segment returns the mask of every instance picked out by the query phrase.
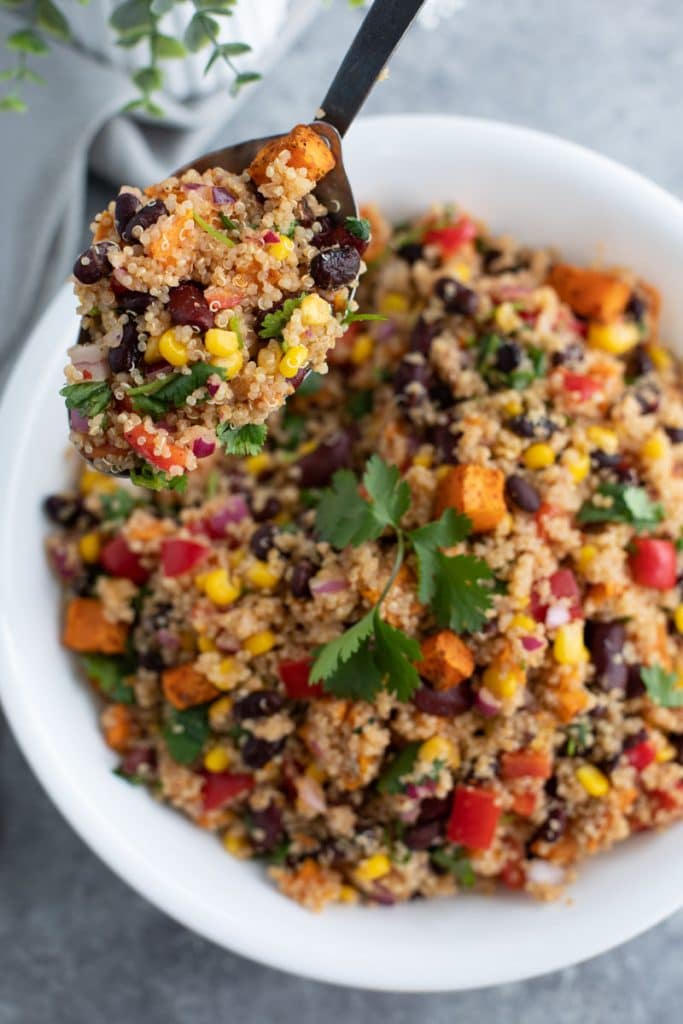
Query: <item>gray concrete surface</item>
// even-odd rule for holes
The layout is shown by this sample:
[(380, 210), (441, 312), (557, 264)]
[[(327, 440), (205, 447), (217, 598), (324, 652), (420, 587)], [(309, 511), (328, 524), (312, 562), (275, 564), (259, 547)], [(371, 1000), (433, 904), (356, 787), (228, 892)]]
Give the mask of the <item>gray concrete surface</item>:
[[(642, 1024), (679, 1017), (683, 915), (677, 915), (648, 934), (588, 964), (527, 983), (460, 995), (398, 996), (349, 991), (282, 975), (221, 951), (174, 924), (121, 883), (85, 848), (39, 790), (4, 724), (0, 727), (0, 1024), (215, 1024), (219, 1022), (307, 1024), (382, 1021), (396, 1024), (457, 1022), (547, 1024)], [(393, 63), (390, 79), (375, 90), (367, 112), (440, 110), (505, 119), (553, 131), (593, 147), (640, 170), (679, 195), (683, 193), (683, 150), (679, 135), (683, 89), (682, 8), (678, 0), (466, 0), (439, 31), (415, 30)], [(323, 94), (332, 70), (359, 18), (340, 0), (333, 0), (296, 49), (252, 96), (229, 132), (233, 139), (284, 127), (310, 114)], [(105, 195), (95, 182), (87, 200), (93, 213)], [(4, 154), (2, 160), (25, 159), (25, 154)], [(0, 268), (11, 252), (0, 248)]]

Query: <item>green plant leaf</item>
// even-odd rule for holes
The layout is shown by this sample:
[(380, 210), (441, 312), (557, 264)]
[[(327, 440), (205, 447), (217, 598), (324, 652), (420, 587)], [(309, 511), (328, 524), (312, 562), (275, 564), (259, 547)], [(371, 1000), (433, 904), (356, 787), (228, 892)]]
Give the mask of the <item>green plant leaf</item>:
[(148, 0), (127, 0), (115, 8), (109, 20), (110, 26), (118, 33), (122, 35), (128, 35), (132, 33), (150, 33), (155, 28), (155, 20), (151, 12)]
[(64, 386), (60, 391), (60, 395), (65, 398), (66, 407), (70, 410), (75, 409), (87, 418), (93, 417), (104, 411), (111, 401), (112, 393), (110, 386), (106, 381), (86, 381)]
[(401, 630), (384, 621), (376, 609), (374, 632), (374, 662), (382, 675), (385, 689), (395, 694), (398, 700), (406, 702), (419, 687), (421, 680), (413, 662), (421, 660), (421, 650), (418, 642)]
[(148, 94), (161, 88), (163, 84), (163, 73), (158, 67), (148, 66), (140, 69), (133, 74), (133, 81), (144, 94)]
[(261, 327), (258, 333), (260, 338), (265, 339), (269, 339), (274, 338), (278, 339), (282, 337), (282, 332), (292, 315), (294, 311), (302, 302), (305, 297), (305, 292), (296, 297), (286, 299), (280, 308), (266, 314), (263, 319)]
[(184, 710), (170, 709), (162, 734), (170, 756), (179, 764), (190, 765), (197, 760), (210, 733), (207, 706), (203, 705)]
[(216, 429), (216, 435), (226, 454), (243, 457), (256, 455), (260, 453), (265, 443), (267, 435), (267, 426), (263, 424), (248, 424), (238, 428), (231, 427), (227, 423), (223, 423)]
[(435, 580), (439, 565), (435, 557), (440, 548), (450, 547), (464, 540), (471, 531), (472, 523), (468, 517), (457, 513), (451, 508), (447, 508), (440, 519), (412, 531), (408, 535), (418, 560), (418, 598), (424, 604), (430, 603), (435, 593)]
[(4, 112), (25, 113), (27, 109), (26, 103), (16, 93), (12, 92), (0, 98), (0, 112)]
[(370, 504), (360, 495), (358, 479), (350, 470), (339, 470), (333, 475), (332, 486), (323, 492), (316, 510), (316, 531), (319, 536), (339, 549), (348, 545), (357, 546), (365, 541), (375, 539), (383, 532), (385, 524), (377, 519)]
[(51, 0), (37, 0), (35, 15), (37, 25), (57, 38), (64, 41), (69, 39), (71, 34), (67, 20), (62, 13)]
[(196, 13), (192, 18), (185, 31), (184, 38), (185, 45), (189, 51), (194, 53), (199, 51), (215, 40), (220, 30), (218, 23), (212, 18), (203, 13)]
[(159, 34), (154, 37), (154, 47), (156, 55), (159, 59), (173, 59), (182, 58), (187, 55), (187, 49), (180, 40), (167, 35)]
[(369, 241), (371, 234), (371, 225), (369, 220), (365, 218), (347, 217), (345, 221), (345, 228), (353, 235), (363, 241)]
[(236, 75), (230, 89), (231, 96), (236, 96), (245, 85), (261, 80), (262, 75), (256, 72), (242, 72)]
[(664, 509), (662, 505), (652, 501), (644, 488), (629, 484), (617, 483), (604, 483), (597, 488), (596, 495), (608, 500), (607, 504), (595, 501), (595, 496), (585, 501), (577, 514), (576, 519), (579, 524), (607, 522), (620, 522), (632, 525), (637, 533), (654, 529), (664, 519)]
[(408, 483), (404, 480), (400, 480), (400, 474), (398, 468), (383, 461), (378, 455), (374, 454), (368, 461), (363, 478), (363, 483), (373, 503), (373, 512), (376, 518), (385, 525), (391, 525), (398, 529), (401, 519), (409, 507), (411, 499), (411, 493)]
[(132, 484), (154, 491), (172, 491), (183, 494), (187, 489), (188, 479), (186, 475), (172, 477), (157, 469), (145, 462), (141, 462), (138, 466), (130, 470), (130, 479)]
[(669, 673), (660, 665), (641, 668), (641, 678), (651, 700), (662, 707), (673, 708), (683, 707), (683, 688), (680, 684), (678, 675), (674, 672)]
[(126, 681), (126, 677), (131, 676), (134, 671), (134, 666), (130, 658), (98, 654), (86, 654), (81, 657), (81, 662), (86, 676), (96, 684), (101, 693), (117, 703), (131, 704), (135, 703), (135, 695), (133, 687)]
[(410, 742), (393, 758), (378, 780), (377, 789), (381, 794), (396, 795), (400, 794), (405, 790), (402, 781), (403, 777), (410, 774), (416, 763), (421, 742)]
[(6, 48), (13, 51), (18, 52), (35, 55), (44, 55), (49, 51), (49, 47), (40, 35), (32, 29), (26, 28), (15, 32), (8, 36), (5, 41)]
[(310, 682), (322, 681), (332, 676), (342, 663), (348, 662), (352, 655), (357, 652), (365, 640), (372, 634), (374, 627), (374, 608), (358, 622), (342, 634), (319, 649), (311, 669)]
[(437, 866), (446, 870), (453, 874), (461, 887), (468, 888), (475, 884), (476, 876), (471, 862), (463, 847), (454, 847), (449, 850), (445, 848), (434, 851), (430, 858)]
[(151, 12), (158, 17), (162, 17), (167, 13), (172, 10), (178, 1), (179, 0), (151, 0), (150, 7)]

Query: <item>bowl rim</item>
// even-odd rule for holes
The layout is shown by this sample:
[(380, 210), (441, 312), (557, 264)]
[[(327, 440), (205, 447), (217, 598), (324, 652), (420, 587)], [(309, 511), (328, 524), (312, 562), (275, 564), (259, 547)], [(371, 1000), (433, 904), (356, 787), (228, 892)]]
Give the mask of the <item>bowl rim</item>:
[[(651, 928), (683, 905), (683, 894), (672, 894), (672, 901), (645, 906), (638, 922), (631, 920), (618, 936), (592, 937), (584, 955), (551, 955), (540, 965), (512, 971), (499, 964), (484, 980), (437, 985), (428, 980), (394, 978), (390, 981), (386, 970), (373, 979), (372, 970), (358, 963), (330, 962), (311, 964), (285, 936), (266, 943), (251, 941), (234, 926), (227, 937), (225, 926), (221, 934), (181, 885), (172, 886), (154, 871), (153, 865), (123, 842), (114, 829), (107, 830), (105, 817), (91, 814), (93, 809), (75, 788), (63, 784), (58, 758), (44, 758), (44, 750), (36, 746), (37, 722), (18, 684), (19, 670), (15, 662), (8, 618), (3, 612), (0, 627), (0, 697), (10, 727), (34, 775), (72, 828), (111, 870), (148, 901), (181, 924), (214, 943), (266, 965), (315, 980), (372, 990), (400, 992), (447, 991), (481, 988), (530, 978), (585, 961)], [(388, 114), (360, 119), (369, 133), (400, 121), (403, 130), (417, 132), (429, 125), (434, 129), (481, 132), (503, 142), (534, 146), (567, 156), (620, 180), (637, 193), (641, 204), (658, 207), (679, 222), (683, 238), (683, 203), (644, 176), (603, 155), (555, 135), (501, 121), (450, 115), (414, 114)], [(0, 436), (8, 439), (15, 426), (18, 410), (15, 400), (35, 364), (34, 344), (56, 315), (74, 311), (70, 286), (65, 283), (40, 318), (6, 382), (0, 405)], [(2, 506), (0, 510), (0, 559), (11, 544), (10, 521)], [(11, 601), (11, 584), (5, 572), (0, 582), (1, 608)], [(9, 481), (19, 469), (8, 452)]]

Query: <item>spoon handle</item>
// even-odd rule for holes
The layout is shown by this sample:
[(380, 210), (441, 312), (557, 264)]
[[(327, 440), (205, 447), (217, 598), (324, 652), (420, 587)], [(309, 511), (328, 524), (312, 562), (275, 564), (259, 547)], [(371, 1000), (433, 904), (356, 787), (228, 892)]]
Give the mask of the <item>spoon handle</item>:
[(362, 106), (379, 75), (421, 6), (425, 0), (374, 0), (353, 41), (321, 105), (323, 114), (321, 119), (332, 125), (343, 136)]

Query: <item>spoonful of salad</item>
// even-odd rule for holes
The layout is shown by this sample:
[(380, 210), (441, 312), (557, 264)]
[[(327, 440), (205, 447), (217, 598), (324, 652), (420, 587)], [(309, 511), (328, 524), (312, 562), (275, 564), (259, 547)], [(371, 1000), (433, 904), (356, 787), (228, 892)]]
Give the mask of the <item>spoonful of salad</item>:
[(285, 135), (253, 140), (206, 155), (145, 191), (128, 186), (94, 219), (92, 244), (76, 259), (73, 272), (81, 324), (78, 341), (70, 350), (63, 395), (69, 412), (71, 439), (78, 451), (100, 471), (129, 476), (135, 483), (158, 489), (184, 487), (189, 473), (218, 448), (235, 455), (256, 454), (266, 438), (265, 419), (285, 402), (310, 371), (326, 372), (326, 356), (358, 313), (353, 297), (370, 239), (370, 224), (359, 216), (342, 161), (341, 140), (377, 77), (424, 0), (375, 0), (338, 72), (313, 124), (299, 124)]

